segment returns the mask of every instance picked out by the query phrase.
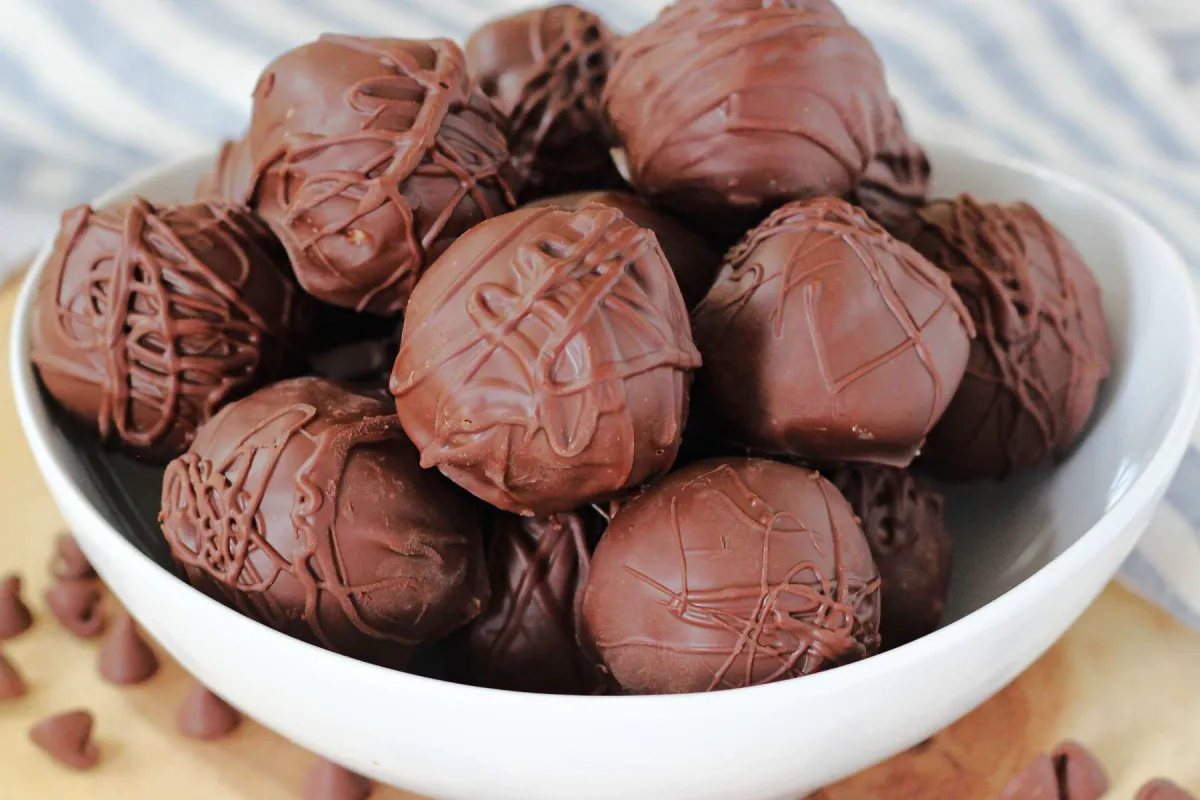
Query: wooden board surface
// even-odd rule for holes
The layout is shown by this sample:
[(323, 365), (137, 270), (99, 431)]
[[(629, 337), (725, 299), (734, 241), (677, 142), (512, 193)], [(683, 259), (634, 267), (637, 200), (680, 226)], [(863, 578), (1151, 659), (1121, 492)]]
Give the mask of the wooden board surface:
[[(0, 798), (8, 800), (125, 800), (134, 796), (178, 799), (277, 800), (299, 797), (301, 779), (314, 757), (249, 721), (229, 740), (202, 744), (184, 739), (174, 731), (174, 711), (191, 684), (181, 669), (164, 658), (164, 670), (144, 687), (118, 688), (101, 682), (94, 667), (99, 643), (79, 641), (60, 629), (44, 608), (42, 595), (48, 583), (48, 562), (62, 523), (20, 433), (8, 378), (7, 334), (16, 292), (11, 285), (0, 294), (0, 454), (0, 576), (15, 570), (26, 578), (26, 595), (38, 617), (34, 629), (0, 648), (24, 673), (32, 688), (27, 698), (0, 704)], [(1130, 800), (1142, 781), (1164, 774), (1200, 794), (1200, 637), (1122, 588), (1112, 585), (1060, 643), (1021, 678), (976, 712), (914, 750), (816, 795), (823, 800), (986, 800), (1034, 754), (1067, 736), (1081, 740), (1098, 754), (1113, 778), (1112, 800)], [(104, 761), (92, 772), (74, 774), (53, 763), (28, 741), (28, 728), (43, 716), (80, 706), (93, 710)], [(378, 800), (414, 800), (416, 796), (381, 788), (372, 796)]]

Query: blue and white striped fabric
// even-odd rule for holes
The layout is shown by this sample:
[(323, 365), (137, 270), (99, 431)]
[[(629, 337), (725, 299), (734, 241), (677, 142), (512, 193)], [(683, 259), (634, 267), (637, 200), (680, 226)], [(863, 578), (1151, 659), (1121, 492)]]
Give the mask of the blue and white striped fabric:
[[(0, 266), (53, 231), (58, 209), (88, 198), (137, 169), (205, 147), (243, 129), (256, 76), (269, 58), (326, 30), (410, 37), (448, 36), (461, 39), (484, 18), (521, 8), (528, 0), (5, 0), (0, 8)], [(889, 66), (890, 80), (917, 132), (1050, 164), (1129, 199), (1177, 242), (1200, 272), (1200, 2), (1184, 0), (840, 0), (844, 9), (870, 35)], [(1190, 624), (1200, 623), (1200, 436), (1195, 436), (1183, 468), (1143, 545), (1124, 569), (1126, 579)], [(632, 29), (647, 20), (660, 4), (651, 0), (596, 0), (592, 4), (617, 29)]]

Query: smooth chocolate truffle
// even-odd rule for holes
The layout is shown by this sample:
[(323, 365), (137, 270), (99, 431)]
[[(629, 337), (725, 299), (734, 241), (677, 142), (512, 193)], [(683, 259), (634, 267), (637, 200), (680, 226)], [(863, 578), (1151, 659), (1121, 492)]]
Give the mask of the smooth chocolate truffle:
[(565, 4), (536, 9), (488, 22), (472, 35), (464, 48), (471, 76), (509, 119), (508, 144), (525, 200), (563, 192), (620, 187), (625, 184), (612, 160), (601, 108), (601, 96), (613, 58), (616, 38), (598, 16), (575, 6)]
[(652, 485), (620, 507), (596, 549), (583, 601), (584, 639), (595, 647), (621, 688), (632, 693), (684, 693), (743, 687), (806, 675), (874, 654), (879, 644), (880, 581), (867, 542), (848, 505), (835, 487), (815, 472), (777, 462), (753, 459), (719, 459), (695, 463)]
[(100, 750), (92, 740), (94, 718), (91, 712), (84, 710), (75, 710), (62, 713), (43, 719), (30, 730), (30, 738), (37, 746), (61, 764), (76, 770), (87, 770), (96, 766), (100, 759)]
[(289, 365), (308, 318), (301, 293), (277, 262), (278, 245), (264, 226), (245, 211), (222, 202), (156, 207), (140, 198), (99, 212), (85, 205), (66, 212), (51, 255), (41, 275), (31, 323), (32, 361), (46, 389), (69, 413), (136, 456), (163, 462), (186, 450), (197, 428), (230, 400), (278, 377)]
[(712, 290), (692, 315), (694, 334), (705, 363), (696, 388), (707, 413), (713, 414), (712, 434), (726, 442), (759, 451), (819, 461), (866, 461), (905, 467), (912, 459), (952, 398), (966, 367), (972, 324), (944, 274), (909, 247), (893, 238), (858, 209), (840, 200), (825, 198), (783, 206), (731, 250)]
[(0, 640), (5, 640), (13, 638), (25, 632), (32, 626), (33, 620), (32, 613), (22, 597), (22, 581), (19, 575), (8, 575), (0, 580)]
[(414, 646), (442, 637), (476, 616), (488, 598), (479, 513), (473, 501), (435, 473), (420, 470), (417, 453), (401, 430), (385, 394), (362, 394), (318, 378), (301, 378), (275, 384), (227, 407), (201, 429), (191, 449), (168, 466), (163, 485), (160, 525), (173, 555), (195, 587), (269, 626), (340, 653), (389, 666), (403, 665)]
[(905, 239), (916, 221), (919, 209), (926, 203), (931, 173), (931, 165), (923, 148), (908, 135), (899, 108), (893, 105), (886, 126), (881, 130), (879, 154), (868, 166), (849, 200), (865, 209), (870, 216), (891, 233)]
[(218, 740), (230, 735), (240, 726), (242, 718), (238, 711), (199, 682), (195, 682), (177, 710), (176, 719), (176, 728), (184, 737), (205, 741)]
[(687, 413), (691, 373), (699, 364), (680, 291), (654, 235), (608, 205), (591, 204), (575, 211), (549, 207), (524, 209), (485, 222), (464, 236), (431, 268), (413, 293), (390, 385), (402, 425), (421, 451), (421, 466), (439, 468), (452, 480), (495, 506), (514, 513), (543, 516), (608, 498), (666, 472), (674, 462)]
[(252, 119), (244, 142), (223, 148), (212, 184), (228, 198), (251, 205), (271, 226), (285, 246), (300, 284), (311, 294), (331, 304), (387, 316), (404, 310), (411, 289), (426, 267), (458, 236), (485, 218), (510, 210), (514, 202), (504, 119), (469, 77), (463, 52), (449, 40), (417, 41), (328, 35), (283, 54), (265, 69), (254, 92)]
[(600, 673), (584, 654), (577, 639), (579, 605), (588, 574), (591, 547), (582, 514), (567, 511), (544, 518), (520, 517), (501, 512), (496, 515), (488, 552), (492, 602), (464, 633), (455, 654), (454, 677), (474, 685), (528, 692), (567, 694), (591, 694), (600, 688)]
[(940, 625), (946, 602), (952, 563), (952, 541), (944, 527), (944, 499), (941, 494), (921, 484), (906, 470), (876, 465), (853, 465), (835, 469), (827, 475), (848, 500), (865, 533), (882, 581), (882, 614), (880, 627), (883, 649), (891, 649), (926, 635)]
[(670, 215), (651, 207), (635, 195), (617, 191), (597, 191), (562, 195), (543, 199), (531, 204), (535, 206), (556, 206), (574, 210), (590, 203), (599, 203), (615, 207), (636, 224), (653, 232), (675, 276), (687, 307), (691, 309), (702, 299), (711, 287), (721, 263), (719, 254), (707, 245), (704, 240)]
[(913, 246), (946, 271), (974, 320), (978, 336), (972, 345), (965, 378), (944, 416), (929, 437), (921, 463), (940, 476), (953, 480), (1002, 479), (1016, 470), (1065, 457), (1084, 430), (1094, 407), (1099, 387), (1111, 370), (1112, 350), (1098, 286), (1083, 259), (1071, 243), (1032, 206), (984, 204), (966, 195), (934, 203), (920, 211), (921, 226), (912, 239)]
[(604, 96), (605, 113), (625, 152), (631, 183), (654, 200), (716, 223), (732, 209), (766, 211), (786, 201), (827, 195), (842, 196), (853, 190), (879, 152), (880, 137), (892, 108), (880, 60), (868, 40), (827, 0), (681, 0), (665, 9), (655, 21), (621, 41)]

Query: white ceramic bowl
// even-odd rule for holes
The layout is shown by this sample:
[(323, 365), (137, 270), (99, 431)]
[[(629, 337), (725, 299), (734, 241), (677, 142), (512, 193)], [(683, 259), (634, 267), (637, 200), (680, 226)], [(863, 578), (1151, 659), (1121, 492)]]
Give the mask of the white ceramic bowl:
[[(701, 695), (644, 697), (555, 697), (482, 690), (395, 672), (347, 659), (280, 635), (206, 598), (140, 553), (115, 528), (133, 524), (102, 504), (114, 488), (101, 486), (49, 415), (28, 365), (27, 321), (39, 262), (28, 277), (14, 323), (12, 359), (17, 405), (37, 462), (82, 547), (115, 594), (154, 637), (199, 679), (257, 720), (311, 750), (376, 779), (439, 797), (535, 800), (642, 798), (795, 798), (913, 745), (965, 714), (1008, 683), (1054, 642), (1102, 589), (1131, 550), (1180, 460), (1200, 401), (1198, 325), (1190, 280), (1177, 253), (1150, 227), (1116, 201), (1045, 169), (972, 157), (947, 146), (933, 148), (939, 195), (968, 190), (990, 200), (1028, 199), (1042, 209), (1081, 248), (1102, 286), (1116, 345), (1116, 364), (1087, 439), (1065, 464), (1005, 484), (952, 490), (948, 501), (958, 554), (948, 625), (931, 636), (883, 655), (814, 676), (756, 688)], [(139, 178), (98, 201), (103, 203), (137, 192), (159, 201), (187, 199), (207, 159), (194, 159)], [(131, 471), (113, 458), (115, 486), (151, 509), (158, 492), (153, 473)]]

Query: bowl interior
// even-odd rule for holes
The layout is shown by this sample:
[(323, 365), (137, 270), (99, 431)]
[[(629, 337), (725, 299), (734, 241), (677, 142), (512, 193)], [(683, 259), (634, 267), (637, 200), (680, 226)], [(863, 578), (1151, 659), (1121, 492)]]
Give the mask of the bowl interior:
[[(1007, 483), (947, 488), (948, 523), (957, 547), (947, 622), (959, 619), (992, 601), (1042, 568), (1082, 537), (1112, 507), (1157, 452), (1185, 400), (1187, 379), (1180, 358), (1191, 344), (1190, 295), (1173, 280), (1133, 280), (1132, 265), (1177, 264), (1178, 256), (1147, 227), (1102, 195), (1047, 171), (984, 160), (945, 145), (929, 148), (935, 167), (934, 195), (943, 196), (967, 191), (989, 201), (1027, 200), (1040, 208), (1078, 247), (1094, 271), (1102, 289), (1115, 347), (1115, 370), (1102, 391), (1089, 435), (1064, 464), (1019, 476)], [(46, 403), (52, 423), (45, 436), (59, 465), (118, 532), (167, 570), (170, 561), (156, 529), (161, 470), (104, 450)], [(156, 202), (190, 200), (196, 181), (211, 159), (196, 157), (130, 182), (97, 201), (99, 205), (138, 193)]]

